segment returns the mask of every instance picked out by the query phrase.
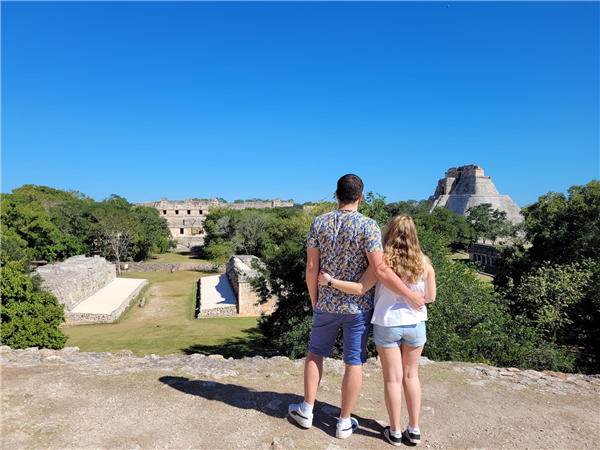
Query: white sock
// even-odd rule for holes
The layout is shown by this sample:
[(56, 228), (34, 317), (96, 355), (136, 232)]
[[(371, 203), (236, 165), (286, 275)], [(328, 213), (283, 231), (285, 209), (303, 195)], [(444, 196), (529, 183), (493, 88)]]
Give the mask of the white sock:
[(309, 417), (313, 412), (314, 404), (312, 405), (305, 402), (307, 401), (303, 401), (300, 406), (300, 409), (301, 413), (307, 417)]
[(401, 438), (402, 436), (402, 435), (401, 431), (395, 431), (390, 428), (390, 432), (393, 437), (397, 438)]
[(418, 428), (414, 428), (409, 425), (408, 424), (407, 430), (408, 428), (409, 433), (418, 434), (420, 434), (420, 429)]
[(344, 418), (340, 417), (338, 421), (337, 427), (343, 430), (346, 429), (350, 428), (352, 425), (352, 421), (351, 423), (350, 417), (346, 418)]

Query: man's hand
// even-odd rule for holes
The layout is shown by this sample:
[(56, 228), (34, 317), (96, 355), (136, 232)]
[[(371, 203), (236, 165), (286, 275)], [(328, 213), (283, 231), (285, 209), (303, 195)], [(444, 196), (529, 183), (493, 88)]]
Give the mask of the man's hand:
[(425, 302), (423, 294), (419, 292), (415, 292), (411, 291), (392, 269), (387, 266), (384, 260), (383, 252), (372, 252), (367, 254), (368, 259), (371, 266), (378, 279), (390, 290), (406, 299), (411, 306), (416, 310), (421, 311)]
[(424, 304), (425, 306), (425, 299), (422, 293), (420, 292), (413, 292), (410, 298), (406, 298), (410, 306), (418, 311), (422, 311)]

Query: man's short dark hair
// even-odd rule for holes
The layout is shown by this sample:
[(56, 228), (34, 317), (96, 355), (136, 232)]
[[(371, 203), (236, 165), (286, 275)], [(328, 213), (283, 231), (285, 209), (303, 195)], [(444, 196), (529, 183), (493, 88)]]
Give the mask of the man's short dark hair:
[(337, 183), (337, 196), (340, 203), (344, 205), (355, 203), (360, 197), (363, 192), (364, 185), (362, 181), (358, 176), (351, 174), (347, 174), (340, 178)]

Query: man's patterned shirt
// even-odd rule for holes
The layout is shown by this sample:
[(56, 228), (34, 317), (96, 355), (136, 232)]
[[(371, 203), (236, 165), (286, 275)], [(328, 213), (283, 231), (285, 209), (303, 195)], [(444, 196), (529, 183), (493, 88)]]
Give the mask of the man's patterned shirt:
[[(379, 227), (375, 221), (355, 211), (349, 210), (336, 210), (318, 217), (312, 223), (306, 244), (310, 248), (318, 248), (320, 252), (320, 268), (336, 279), (354, 282), (358, 281), (368, 267), (367, 253), (383, 251), (381, 240), (381, 233)], [(319, 285), (317, 308), (323, 311), (332, 313), (355, 314), (369, 311), (373, 309), (373, 294), (372, 290), (361, 296), (347, 294), (331, 287)]]

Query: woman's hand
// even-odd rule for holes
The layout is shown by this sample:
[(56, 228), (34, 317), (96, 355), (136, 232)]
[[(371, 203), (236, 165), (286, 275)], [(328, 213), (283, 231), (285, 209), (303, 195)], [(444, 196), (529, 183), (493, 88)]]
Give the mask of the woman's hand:
[(318, 278), (318, 282), (319, 284), (324, 286), (328, 284), (332, 277), (328, 274), (322, 270), (320, 270)]

